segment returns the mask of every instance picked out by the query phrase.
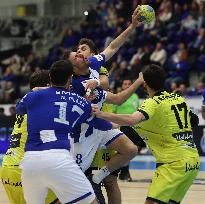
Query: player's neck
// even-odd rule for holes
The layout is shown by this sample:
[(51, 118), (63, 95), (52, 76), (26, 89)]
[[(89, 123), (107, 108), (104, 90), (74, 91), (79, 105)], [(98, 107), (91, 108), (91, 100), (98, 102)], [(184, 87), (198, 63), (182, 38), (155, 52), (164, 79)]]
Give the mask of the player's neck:
[(156, 91), (152, 89), (148, 88), (147, 92), (148, 90), (148, 94), (150, 98), (154, 97), (154, 95), (155, 95), (157, 91)]
[(57, 85), (53, 85), (52, 83), (51, 87), (53, 88), (57, 88), (69, 90), (69, 89), (68, 85), (63, 86)]

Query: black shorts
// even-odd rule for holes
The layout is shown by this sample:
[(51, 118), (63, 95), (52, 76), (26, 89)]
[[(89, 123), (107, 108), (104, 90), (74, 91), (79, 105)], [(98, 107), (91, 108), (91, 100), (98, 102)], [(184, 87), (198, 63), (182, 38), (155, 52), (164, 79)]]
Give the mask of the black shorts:
[(142, 147), (146, 147), (146, 145), (144, 141), (143, 140), (132, 127), (128, 126), (122, 126), (121, 128), (120, 126), (120, 130), (136, 145), (136, 147), (137, 145), (140, 150)]

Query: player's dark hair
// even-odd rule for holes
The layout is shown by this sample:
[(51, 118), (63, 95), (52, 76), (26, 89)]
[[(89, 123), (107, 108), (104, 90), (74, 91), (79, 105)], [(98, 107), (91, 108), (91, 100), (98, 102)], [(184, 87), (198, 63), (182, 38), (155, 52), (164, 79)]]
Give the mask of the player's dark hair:
[(62, 86), (66, 85), (67, 82), (69, 77), (73, 74), (73, 67), (70, 61), (68, 60), (61, 60), (54, 62), (51, 66), (50, 73), (49, 71), (50, 79), (50, 80), (53, 85)]
[(67, 50), (65, 51), (64, 51), (62, 56), (62, 60), (68, 60), (72, 51), (71, 50)]
[(80, 40), (78, 44), (78, 46), (84, 44), (88, 45), (92, 53), (93, 51), (94, 54), (98, 54), (98, 50), (93, 40), (87, 38), (84, 38), (80, 39)]
[(49, 83), (50, 85), (49, 71), (47, 70), (37, 70), (39, 71), (35, 71), (31, 76), (29, 80), (30, 89), (32, 89), (36, 87), (44, 87), (48, 85)]
[(157, 65), (153, 64), (146, 66), (142, 71), (144, 80), (150, 88), (154, 90), (154, 91), (158, 91), (163, 89), (164, 87), (165, 78), (166, 74), (163, 68)]

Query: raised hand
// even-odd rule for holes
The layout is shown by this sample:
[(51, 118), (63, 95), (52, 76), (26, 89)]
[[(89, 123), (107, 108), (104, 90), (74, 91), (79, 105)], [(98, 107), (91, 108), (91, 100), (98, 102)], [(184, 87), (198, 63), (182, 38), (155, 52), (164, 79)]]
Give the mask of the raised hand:
[(134, 11), (132, 15), (132, 20), (131, 25), (134, 27), (139, 26), (137, 25), (141, 24), (139, 20), (139, 18), (141, 14), (141, 10), (139, 4), (136, 9)]

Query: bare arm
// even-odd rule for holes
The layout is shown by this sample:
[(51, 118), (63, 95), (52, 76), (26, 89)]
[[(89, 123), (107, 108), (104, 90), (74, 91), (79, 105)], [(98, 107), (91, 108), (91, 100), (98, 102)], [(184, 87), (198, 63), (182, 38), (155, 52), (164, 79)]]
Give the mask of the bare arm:
[(132, 21), (131, 23), (126, 30), (121, 33), (117, 38), (112, 41), (109, 45), (109, 46), (101, 53), (105, 55), (105, 59), (106, 61), (110, 59), (118, 50), (124, 43), (129, 36), (130, 34), (136, 27), (139, 23), (138, 19), (140, 15), (140, 6), (138, 6), (135, 10), (132, 16)]
[(99, 80), (100, 78), (100, 87), (104, 89), (104, 90), (108, 90), (109, 88), (109, 81), (108, 76), (104, 75), (100, 75)]
[(142, 121), (146, 120), (145, 116), (140, 112), (138, 111), (134, 112), (136, 113), (130, 114), (118, 114), (110, 113), (99, 111), (98, 107), (95, 105), (93, 105), (92, 108), (94, 114), (99, 118), (101, 118), (105, 120), (110, 121), (114, 123), (116, 123), (122, 126), (133, 126)]
[(141, 86), (143, 82), (143, 78), (142, 73), (140, 73), (139, 78), (128, 88), (116, 94), (110, 93), (112, 92), (107, 92), (107, 96), (105, 101), (108, 103), (119, 105), (125, 102), (137, 89)]
[(99, 80), (95, 79), (86, 80), (86, 85), (85, 89), (88, 90), (86, 94), (87, 95), (89, 96), (94, 89), (98, 86), (105, 90), (108, 90), (109, 88), (109, 81), (108, 76), (104, 75), (100, 75)]

